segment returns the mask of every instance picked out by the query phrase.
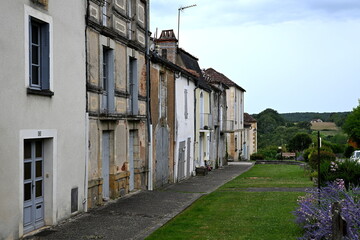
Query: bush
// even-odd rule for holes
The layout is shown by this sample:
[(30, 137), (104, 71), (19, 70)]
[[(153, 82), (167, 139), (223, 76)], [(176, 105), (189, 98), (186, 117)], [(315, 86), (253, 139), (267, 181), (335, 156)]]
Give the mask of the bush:
[(345, 146), (342, 144), (331, 144), (331, 146), (330, 146), (333, 152), (333, 153), (338, 154), (343, 154), (345, 150)]
[(345, 162), (329, 161), (325, 161), (321, 163), (320, 168), (320, 180), (322, 184), (324, 186), (327, 182), (331, 182), (336, 180), (337, 179), (343, 179), (347, 187), (351, 185), (360, 186), (360, 164), (355, 161), (347, 160), (343, 161)]
[(338, 163), (338, 167), (334, 173), (335, 177), (331, 180), (334, 180), (338, 178), (340, 179), (344, 179), (346, 186), (352, 185), (359, 186), (360, 186), (360, 163), (359, 163), (355, 161), (347, 160), (343, 161), (345, 162)]
[(250, 156), (250, 160), (264, 160), (264, 156), (260, 153), (254, 153)]
[(315, 148), (310, 148), (306, 149), (303, 153), (304, 161), (307, 162), (309, 161), (309, 156), (314, 150), (315, 152)]
[[(336, 159), (336, 157), (334, 153), (326, 151), (320, 151), (320, 163), (323, 164), (324, 162), (328, 162), (335, 161)], [(317, 151), (314, 151), (310, 154), (309, 159), (309, 165), (310, 165), (312, 169), (316, 170), (317, 169), (318, 161), (318, 155)]]
[(320, 192), (316, 189), (309, 190), (307, 195), (298, 200), (299, 207), (293, 214), (297, 217), (296, 221), (304, 230), (303, 240), (312, 239), (332, 239), (332, 220), (331, 207), (334, 202), (341, 202), (342, 216), (347, 223), (347, 235), (345, 239), (359, 239), (360, 235), (360, 189), (358, 186), (346, 191), (345, 184), (341, 179), (337, 181), (329, 184), (325, 187), (321, 188)]
[(349, 145), (345, 148), (344, 155), (344, 157), (349, 158), (350, 158), (352, 154), (355, 150), (355, 148), (353, 146)]
[(271, 160), (276, 159), (276, 156), (278, 152), (278, 147), (276, 146), (269, 146), (258, 150), (258, 153), (262, 154), (266, 160)]

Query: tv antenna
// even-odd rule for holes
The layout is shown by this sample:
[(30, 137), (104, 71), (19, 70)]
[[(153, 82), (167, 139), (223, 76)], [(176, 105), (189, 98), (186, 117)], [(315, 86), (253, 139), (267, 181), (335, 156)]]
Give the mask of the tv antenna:
[(198, 5), (195, 4), (191, 5), (178, 8), (178, 32), (177, 36), (178, 40), (178, 46), (179, 44), (179, 37), (180, 21), (180, 12), (184, 11), (184, 9), (185, 9), (197, 6)]

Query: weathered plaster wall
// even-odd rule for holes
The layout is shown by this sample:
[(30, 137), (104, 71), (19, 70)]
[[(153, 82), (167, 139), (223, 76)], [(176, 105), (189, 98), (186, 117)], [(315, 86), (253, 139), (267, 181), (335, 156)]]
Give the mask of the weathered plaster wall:
[[(45, 202), (45, 225), (51, 225), (71, 215), (71, 191), (72, 187), (78, 187), (78, 205), (79, 211), (83, 210), (82, 202), (84, 198), (85, 147), (85, 51), (84, 24), (85, 6), (83, 1), (50, 1), (47, 9), (34, 5), (31, 1), (25, 0), (3, 2), (0, 11), (3, 22), (0, 27), (1, 31), (7, 33), (0, 36), (1, 47), (0, 70), (2, 74), (0, 81), (3, 87), (0, 94), (0, 109), (2, 113), (0, 119), (0, 166), (0, 194), (2, 198), (0, 206), (0, 239), (17, 239), (23, 235), (23, 206), (24, 194), (23, 185), (24, 173), (23, 146), (25, 138), (40, 138), (44, 140), (45, 154), (44, 162), (45, 174), (44, 184)], [(27, 89), (29, 85), (28, 64), (28, 16), (50, 18), (51, 38), (50, 52), (51, 90), (55, 93), (52, 97), (27, 94)]]
[[(194, 96), (195, 84), (192, 80), (188, 80), (187, 78), (181, 76), (175, 80), (175, 85), (176, 93), (175, 91), (176, 103), (176, 122), (175, 137), (176, 135), (174, 154), (175, 154), (174, 161), (174, 178), (176, 182), (178, 179), (177, 173), (178, 173), (179, 146), (179, 142), (185, 141), (186, 143), (184, 153), (185, 151), (185, 177), (190, 177), (186, 174), (189, 172), (193, 173), (194, 169), (194, 148), (193, 150), (194, 142), (194, 137), (195, 117), (194, 113), (195, 107), (195, 101)], [(188, 165), (187, 160), (187, 143), (189, 137), (191, 141), (190, 148), (190, 169), (186, 169)], [(187, 90), (187, 118), (185, 118), (185, 97), (184, 90)]]
[[(161, 125), (166, 125), (169, 131), (169, 170), (169, 182), (173, 182), (174, 178), (174, 139), (175, 117), (175, 86), (174, 73), (168, 69), (158, 64), (152, 63), (151, 67), (150, 76), (151, 85), (150, 89), (151, 107), (151, 114), (153, 130), (153, 140), (154, 138), (153, 147), (153, 179), (155, 182), (156, 176), (156, 129)], [(166, 99), (167, 103), (166, 108), (166, 114), (165, 118), (160, 119), (159, 116), (160, 111), (159, 106), (159, 83), (160, 73), (162, 73), (166, 79), (166, 84), (167, 94)]]

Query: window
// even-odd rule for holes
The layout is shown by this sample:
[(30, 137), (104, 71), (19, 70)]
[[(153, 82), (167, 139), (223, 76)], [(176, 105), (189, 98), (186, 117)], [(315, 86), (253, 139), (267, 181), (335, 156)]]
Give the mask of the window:
[(166, 59), (167, 59), (167, 49), (162, 49), (161, 52), (161, 56)]
[(110, 50), (104, 47), (103, 50), (103, 68), (102, 85), (103, 90), (106, 92), (108, 91), (108, 87), (109, 73), (109, 60)]
[(185, 100), (184, 107), (185, 107), (184, 111), (185, 119), (188, 119), (188, 90), (186, 89), (184, 89), (184, 102)]
[(159, 113), (160, 118), (166, 117), (167, 98), (167, 93), (166, 82), (165, 73), (161, 72), (160, 73), (160, 77), (159, 75), (160, 80), (159, 85), (159, 101), (160, 107), (159, 105), (160, 115)]
[(132, 40), (134, 31), (133, 32), (133, 28), (132, 24), (134, 23), (132, 23), (134, 15), (133, 17), (133, 15), (132, 6), (133, 8), (132, 4), (132, 0), (129, 0), (128, 3), (128, 17), (130, 18), (128, 22), (128, 36), (129, 40)]
[(130, 92), (131, 96), (130, 97), (130, 106), (131, 110), (130, 110), (132, 115), (138, 115), (138, 86), (137, 67), (137, 59), (135, 58), (130, 57), (129, 60), (129, 74)]
[(107, 26), (108, 15), (107, 14), (107, 5), (110, 4), (106, 1), (104, 1), (104, 4), (102, 8), (102, 24), (103, 26)]
[(114, 110), (114, 61), (113, 50), (109, 48), (103, 46), (103, 51), (102, 56), (103, 54), (102, 69), (102, 110), (105, 112), (113, 112)]
[(39, 20), (33, 17), (29, 17), (29, 86), (30, 90), (41, 90), (49, 93), (45, 95), (53, 95), (53, 93), (49, 91), (50, 87), (50, 59), (49, 24), (45, 22)]

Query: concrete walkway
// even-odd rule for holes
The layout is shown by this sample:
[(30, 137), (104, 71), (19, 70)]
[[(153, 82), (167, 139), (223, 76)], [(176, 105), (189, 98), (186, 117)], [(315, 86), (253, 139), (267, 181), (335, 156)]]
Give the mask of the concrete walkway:
[(161, 189), (153, 191), (141, 191), (119, 199), (106, 205), (74, 217), (56, 226), (43, 230), (36, 234), (24, 239), (54, 239), (58, 240), (63, 239), (117, 239), (143, 239), (188, 207), (196, 200), (202, 196), (210, 193), (225, 183), (229, 181), (251, 168), (254, 163), (244, 162), (234, 162), (223, 168), (212, 171), (206, 176), (196, 176), (182, 182), (170, 185)]

